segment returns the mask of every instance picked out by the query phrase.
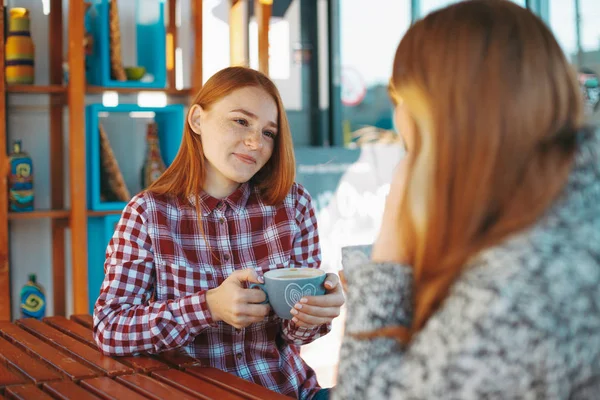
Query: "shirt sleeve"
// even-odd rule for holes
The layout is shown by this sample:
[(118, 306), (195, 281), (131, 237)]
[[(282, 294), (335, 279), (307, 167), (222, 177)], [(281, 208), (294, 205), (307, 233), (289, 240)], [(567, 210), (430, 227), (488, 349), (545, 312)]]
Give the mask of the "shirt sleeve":
[(106, 251), (105, 276), (100, 293), (94, 308), (94, 337), (101, 351), (108, 355), (130, 355), (142, 353), (155, 353), (179, 347), (191, 341), (201, 332), (211, 326), (215, 326), (209, 311), (203, 291), (177, 299), (165, 301), (154, 301), (156, 278), (152, 241), (148, 233), (148, 223), (145, 199), (141, 196), (134, 197), (124, 210)]
[[(453, 292), (408, 346), (389, 337), (361, 341), (351, 335), (393, 326), (409, 326), (412, 318), (412, 271), (409, 267), (391, 263), (376, 263), (367, 261), (344, 270), (348, 286), (346, 326), (340, 354), (337, 384), (333, 392), (333, 400), (384, 398), (405, 399), (462, 398), (512, 398), (516, 397), (535, 398), (540, 394), (531, 373), (544, 363), (535, 355), (545, 353), (544, 346), (556, 346), (510, 308), (510, 301), (500, 296), (496, 289), (464, 285)], [(522, 353), (523, 348), (532, 349), (525, 358)], [(513, 345), (516, 340), (520, 346)]]
[[(299, 231), (294, 241), (291, 260), (290, 267), (295, 268), (300, 268), (304, 267), (313, 268), (320, 268), (321, 262), (321, 253), (315, 209), (312, 203), (312, 199), (309, 193), (300, 184), (295, 184), (297, 201), (296, 202), (295, 216), (298, 223)], [(282, 334), (284, 339), (290, 343), (297, 345), (302, 345), (307, 344), (327, 334), (331, 329), (331, 324), (325, 324), (312, 328), (306, 328), (298, 326), (290, 320), (284, 320), (282, 323)]]

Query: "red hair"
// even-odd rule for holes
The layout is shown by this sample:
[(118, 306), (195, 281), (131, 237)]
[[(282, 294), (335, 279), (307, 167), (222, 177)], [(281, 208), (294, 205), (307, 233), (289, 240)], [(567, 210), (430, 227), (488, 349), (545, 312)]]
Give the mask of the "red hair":
[(576, 133), (584, 124), (581, 94), (573, 71), (551, 32), (541, 20), (531, 12), (505, 0), (473, 0), (460, 2), (430, 14), (412, 26), (402, 40), (396, 52), (391, 83), (393, 93), (408, 111), (415, 130), (414, 148), (409, 149), (410, 161), (398, 229), (403, 247), (414, 270), (414, 316), (410, 329), (399, 328), (364, 334), (363, 337), (394, 336), (404, 342), (409, 341), (438, 309), (470, 259), (482, 250), (498, 244), (511, 234), (524, 230), (538, 219), (549, 207), (565, 185), (575, 154)]

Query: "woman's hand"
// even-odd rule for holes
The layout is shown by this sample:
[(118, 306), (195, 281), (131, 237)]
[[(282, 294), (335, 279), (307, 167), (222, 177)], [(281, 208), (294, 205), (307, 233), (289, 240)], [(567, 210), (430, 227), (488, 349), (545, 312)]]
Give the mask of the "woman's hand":
[(407, 256), (404, 250), (404, 244), (401, 235), (399, 221), (401, 217), (400, 213), (406, 185), (407, 181), (407, 172), (409, 164), (409, 157), (407, 154), (399, 163), (395, 169), (390, 186), (390, 191), (387, 197), (383, 214), (382, 223), (378, 237), (373, 246), (371, 257), (372, 261), (379, 262), (395, 262), (404, 264), (408, 261)]
[(340, 315), (340, 310), (345, 301), (342, 291), (338, 276), (328, 272), (324, 283), (326, 290), (325, 295), (319, 296), (310, 296), (304, 297), (292, 308), (291, 312), (294, 316), (293, 321), (297, 326), (311, 328), (332, 322), (333, 319)]
[(219, 287), (207, 291), (206, 296), (206, 300), (210, 312), (214, 321), (223, 321), (232, 326), (239, 329), (243, 328), (253, 323), (263, 321), (265, 317), (269, 314), (270, 308), (269, 304), (253, 304), (263, 302), (267, 299), (264, 291), (253, 289), (248, 289), (244, 287), (244, 282), (253, 283), (263, 283), (262, 278), (252, 269), (244, 269), (232, 273)]

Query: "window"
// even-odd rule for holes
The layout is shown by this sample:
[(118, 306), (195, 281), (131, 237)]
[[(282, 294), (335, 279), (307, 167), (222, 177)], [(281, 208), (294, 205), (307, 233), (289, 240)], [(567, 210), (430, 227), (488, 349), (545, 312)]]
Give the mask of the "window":
[[(419, 17), (424, 16), (433, 11), (440, 8), (447, 6), (451, 4), (456, 3), (461, 0), (419, 0)], [(515, 3), (523, 7), (527, 6), (526, 5), (526, 0), (511, 0)]]
[[(598, 78), (600, 71), (600, 26), (597, 22), (600, 18), (600, 3), (596, 0), (574, 0), (570, 1), (551, 1), (549, 5), (549, 24), (569, 61), (575, 65), (581, 70), (585, 70), (588, 78), (586, 82), (589, 110), (592, 111), (593, 104), (598, 102), (599, 85)], [(600, 122), (600, 113), (597, 107), (591, 118), (594, 123)]]
[(572, 1), (552, 1), (549, 5), (549, 23), (558, 41), (569, 60), (578, 66), (592, 68), (600, 63), (600, 24), (597, 23), (600, 18), (600, 3), (596, 0), (576, 0)]
[(364, 0), (340, 0), (340, 60), (341, 68), (340, 79), (342, 108), (341, 108), (343, 143), (347, 146), (352, 140), (352, 135), (364, 128), (370, 129), (374, 127), (386, 130), (393, 129), (392, 114), (392, 106), (388, 97), (387, 91), (395, 50), (400, 40), (411, 23), (410, 0), (371, 0), (366, 8)]

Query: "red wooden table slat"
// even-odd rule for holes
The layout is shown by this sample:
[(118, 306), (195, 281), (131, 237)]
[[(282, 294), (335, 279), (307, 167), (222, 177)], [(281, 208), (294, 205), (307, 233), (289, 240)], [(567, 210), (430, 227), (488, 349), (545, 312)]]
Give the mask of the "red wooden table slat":
[(71, 315), (70, 319), (81, 325), (85, 326), (86, 328), (93, 329), (93, 318), (91, 315), (87, 314), (73, 314), (75, 315)]
[(93, 331), (86, 327), (77, 323), (62, 316), (51, 316), (43, 319), (43, 322), (64, 333), (89, 345), (94, 348), (98, 347), (93, 337)]
[(171, 386), (156, 379), (154, 379), (146, 375), (138, 374), (134, 374), (132, 375), (126, 375), (118, 377), (115, 380), (134, 390), (142, 395), (154, 400), (166, 399), (189, 400), (194, 400), (197, 398), (189, 395), (182, 391), (178, 390)]
[(146, 398), (112, 379), (108, 377), (99, 377), (90, 379), (83, 380), (79, 383), (83, 388), (93, 393), (102, 399), (116, 399), (139, 400), (143, 400)]
[[(73, 321), (61, 316), (45, 317), (43, 322), (62, 332), (88, 345), (94, 349), (98, 349), (96, 343), (93, 337), (93, 331), (90, 329)], [(161, 362), (149, 356), (136, 356), (134, 357), (112, 357), (116, 360), (131, 367), (139, 372), (147, 373), (156, 370), (169, 368), (168, 364)]]
[(71, 355), (110, 376), (133, 373), (132, 369), (117, 361), (107, 356), (105, 356), (98, 351), (59, 331), (40, 321), (33, 319), (22, 319), (17, 321), (17, 324), (36, 336), (67, 352)]
[(136, 372), (147, 373), (158, 370), (162, 370), (169, 369), (169, 365), (166, 364), (149, 356), (139, 355), (141, 356), (121, 357), (112, 357), (116, 360), (133, 368)]
[(71, 381), (65, 381), (58, 381), (46, 383), (43, 384), (43, 390), (48, 393), (54, 398), (60, 400), (68, 400), (72, 399), (81, 400), (99, 400), (100, 398)]
[(45, 393), (35, 385), (31, 384), (27, 385), (20, 385), (7, 387), (5, 391), (8, 399), (23, 400), (53, 400), (52, 397)]
[(86, 365), (74, 359), (67, 354), (59, 350), (15, 325), (7, 322), (0, 322), (0, 333), (10, 341), (19, 345), (29, 354), (41, 359), (55, 368), (70, 379), (77, 380), (98, 376), (100, 374)]
[(167, 351), (160, 353), (156, 356), (159, 360), (172, 366), (178, 369), (183, 369), (189, 367), (198, 366), (202, 365), (200, 361), (194, 358), (187, 355), (181, 353), (179, 349)]
[(250, 382), (234, 375), (212, 367), (191, 367), (184, 370), (193, 375), (213, 384), (224, 388), (229, 391), (235, 392), (249, 399), (256, 400), (289, 400), (289, 398), (279, 393), (270, 390), (262, 386)]
[(35, 383), (41, 383), (47, 381), (62, 379), (58, 373), (51, 369), (40, 361), (27, 354), (24, 350), (20, 349), (3, 338), (0, 338), (0, 359), (4, 364), (8, 364), (13, 368), (17, 370)]
[(6, 386), (10, 385), (23, 384), (30, 383), (25, 377), (16, 371), (12, 371), (8, 369), (8, 367), (0, 363), (0, 389)]
[(195, 377), (182, 371), (174, 369), (169, 370), (157, 371), (151, 373), (152, 377), (199, 398), (207, 400), (235, 400), (244, 399), (246, 398), (228, 391), (212, 384), (206, 381)]

